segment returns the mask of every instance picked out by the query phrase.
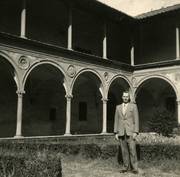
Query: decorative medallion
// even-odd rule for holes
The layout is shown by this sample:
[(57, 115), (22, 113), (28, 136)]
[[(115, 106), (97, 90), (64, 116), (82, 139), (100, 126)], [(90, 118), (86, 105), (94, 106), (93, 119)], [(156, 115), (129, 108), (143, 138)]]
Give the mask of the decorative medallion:
[(70, 77), (74, 77), (76, 73), (76, 70), (74, 65), (69, 65), (68, 69), (67, 67), (67, 72), (69, 76)]
[(25, 56), (21, 56), (18, 61), (18, 64), (21, 69), (27, 69), (29, 67), (30, 63), (27, 57)]
[(137, 84), (137, 81), (135, 77), (132, 78), (132, 84), (134, 88)]
[(104, 75), (105, 80), (107, 81), (109, 77), (109, 76), (108, 72), (105, 72)]

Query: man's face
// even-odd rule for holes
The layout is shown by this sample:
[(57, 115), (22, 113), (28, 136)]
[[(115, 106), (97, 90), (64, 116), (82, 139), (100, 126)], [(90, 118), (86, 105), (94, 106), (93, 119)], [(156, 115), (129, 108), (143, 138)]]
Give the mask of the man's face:
[(124, 92), (122, 96), (123, 101), (124, 103), (128, 103), (130, 98), (129, 93)]

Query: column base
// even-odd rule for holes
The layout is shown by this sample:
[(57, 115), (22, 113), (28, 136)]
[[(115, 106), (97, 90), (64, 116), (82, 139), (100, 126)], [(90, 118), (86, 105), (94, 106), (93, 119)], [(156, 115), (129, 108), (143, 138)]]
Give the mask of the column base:
[(24, 138), (24, 136), (20, 135), (15, 135), (14, 138), (19, 139)]
[(73, 48), (68, 48), (68, 50), (73, 51)]
[(29, 39), (25, 36), (19, 36), (24, 39)]
[(107, 132), (102, 132), (101, 135), (106, 135), (110, 133)]
[(64, 136), (72, 136), (72, 134), (70, 133), (65, 133)]

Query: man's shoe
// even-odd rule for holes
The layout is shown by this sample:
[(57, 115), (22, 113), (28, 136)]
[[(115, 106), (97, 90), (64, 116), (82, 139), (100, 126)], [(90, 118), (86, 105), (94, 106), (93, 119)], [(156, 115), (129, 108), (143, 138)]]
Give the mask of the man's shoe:
[(131, 172), (134, 174), (138, 174), (140, 172), (137, 170), (132, 170)]
[(121, 172), (119, 173), (124, 173), (128, 172), (128, 169), (123, 169), (119, 171)]

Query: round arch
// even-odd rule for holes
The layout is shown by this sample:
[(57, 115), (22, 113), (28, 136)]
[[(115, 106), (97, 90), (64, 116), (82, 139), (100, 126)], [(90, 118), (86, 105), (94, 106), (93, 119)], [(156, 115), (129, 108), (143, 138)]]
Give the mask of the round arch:
[(35, 64), (29, 69), (24, 78), (23, 86), (26, 92), (23, 98), (24, 116), (23, 126), (22, 131), (24, 136), (41, 136), (58, 135), (62, 135), (65, 133), (66, 119), (66, 103), (67, 85), (65, 86), (66, 82), (64, 72), (59, 67), (56, 63), (48, 61), (44, 61)]
[(132, 90), (132, 85), (128, 78), (122, 75), (115, 75), (110, 81), (107, 87), (106, 95), (105, 95), (107, 99), (108, 97), (108, 95), (110, 88), (114, 82), (118, 79), (120, 79), (124, 80), (129, 86), (131, 94), (132, 92), (133, 88)]
[(89, 68), (85, 68), (85, 69), (80, 70), (76, 75), (73, 80), (70, 87), (70, 93), (72, 94), (74, 86), (77, 80), (82, 74), (87, 73), (91, 73), (99, 79), (101, 85), (100, 89), (99, 87), (102, 97), (106, 96), (105, 95), (104, 90), (105, 90), (105, 86), (104, 82), (106, 82), (104, 80), (99, 73), (95, 70)]
[(135, 97), (136, 97), (140, 89), (144, 83), (150, 79), (155, 79), (155, 78), (164, 80), (166, 82), (170, 85), (171, 85), (171, 86), (173, 89), (176, 95), (176, 99), (178, 95), (178, 91), (174, 83), (172, 83), (172, 81), (168, 78), (164, 76), (160, 75), (150, 75), (152, 76), (145, 77), (138, 82), (135, 92)]
[(12, 137), (14, 136), (16, 131), (17, 111), (17, 96), (16, 92), (20, 90), (20, 81), (18, 73), (18, 69), (12, 57), (10, 57), (7, 53), (0, 51), (0, 84), (0, 103), (1, 107), (0, 112), (0, 137)]
[(72, 96), (73, 94), (72, 105), (72, 111), (71, 130), (72, 134), (92, 134), (101, 133), (102, 129), (102, 108), (103, 104), (102, 99), (104, 97), (104, 93), (103, 80), (97, 71), (95, 71), (91, 69), (84, 69), (80, 71), (79, 71), (73, 81), (71, 86)]
[[(123, 91), (129, 89), (131, 94), (132, 90), (132, 88), (131, 84), (127, 78), (125, 76), (121, 75), (115, 75), (110, 81), (108, 85), (107, 90), (106, 96), (108, 100), (107, 105), (107, 131), (110, 133), (112, 133), (114, 129), (114, 118), (116, 107), (117, 105), (122, 103), (122, 95)], [(129, 96), (131, 96), (132, 94)]]
[(67, 78), (65, 71), (61, 68), (63, 67), (58, 66), (60, 65), (55, 62), (51, 61), (42, 61), (40, 62), (34, 63), (25, 74), (23, 78), (22, 87), (24, 89), (26, 82), (26, 81), (28, 77), (34, 69), (41, 65), (50, 65), (54, 67), (60, 71), (64, 77), (64, 81), (63, 85), (65, 89), (66, 93), (66, 95), (69, 91), (68, 83), (66, 78)]
[(115, 75), (110, 81), (107, 87), (107, 92), (108, 92), (111, 85), (116, 79), (121, 79), (125, 80), (128, 84), (130, 88), (131, 89), (132, 89), (132, 85), (128, 78), (122, 75)]
[(12, 67), (14, 70), (14, 78), (13, 78), (16, 84), (17, 90), (20, 90), (20, 81), (16, 67), (16, 64), (15, 64), (10, 56), (4, 52), (0, 51), (0, 56), (4, 58)]
[[(177, 122), (177, 105), (176, 107), (177, 93), (178, 95), (177, 89), (173, 82), (168, 78), (164, 76), (160, 75), (151, 75), (147, 77), (145, 77), (138, 82), (137, 87), (135, 91), (135, 96), (136, 102), (138, 106), (139, 111), (140, 123), (140, 131), (145, 132), (153, 131), (152, 126), (150, 122), (156, 120), (156, 116), (166, 114), (166, 115), (170, 114), (171, 115), (169, 121), (173, 122)], [(162, 120), (157, 120), (160, 121)]]

